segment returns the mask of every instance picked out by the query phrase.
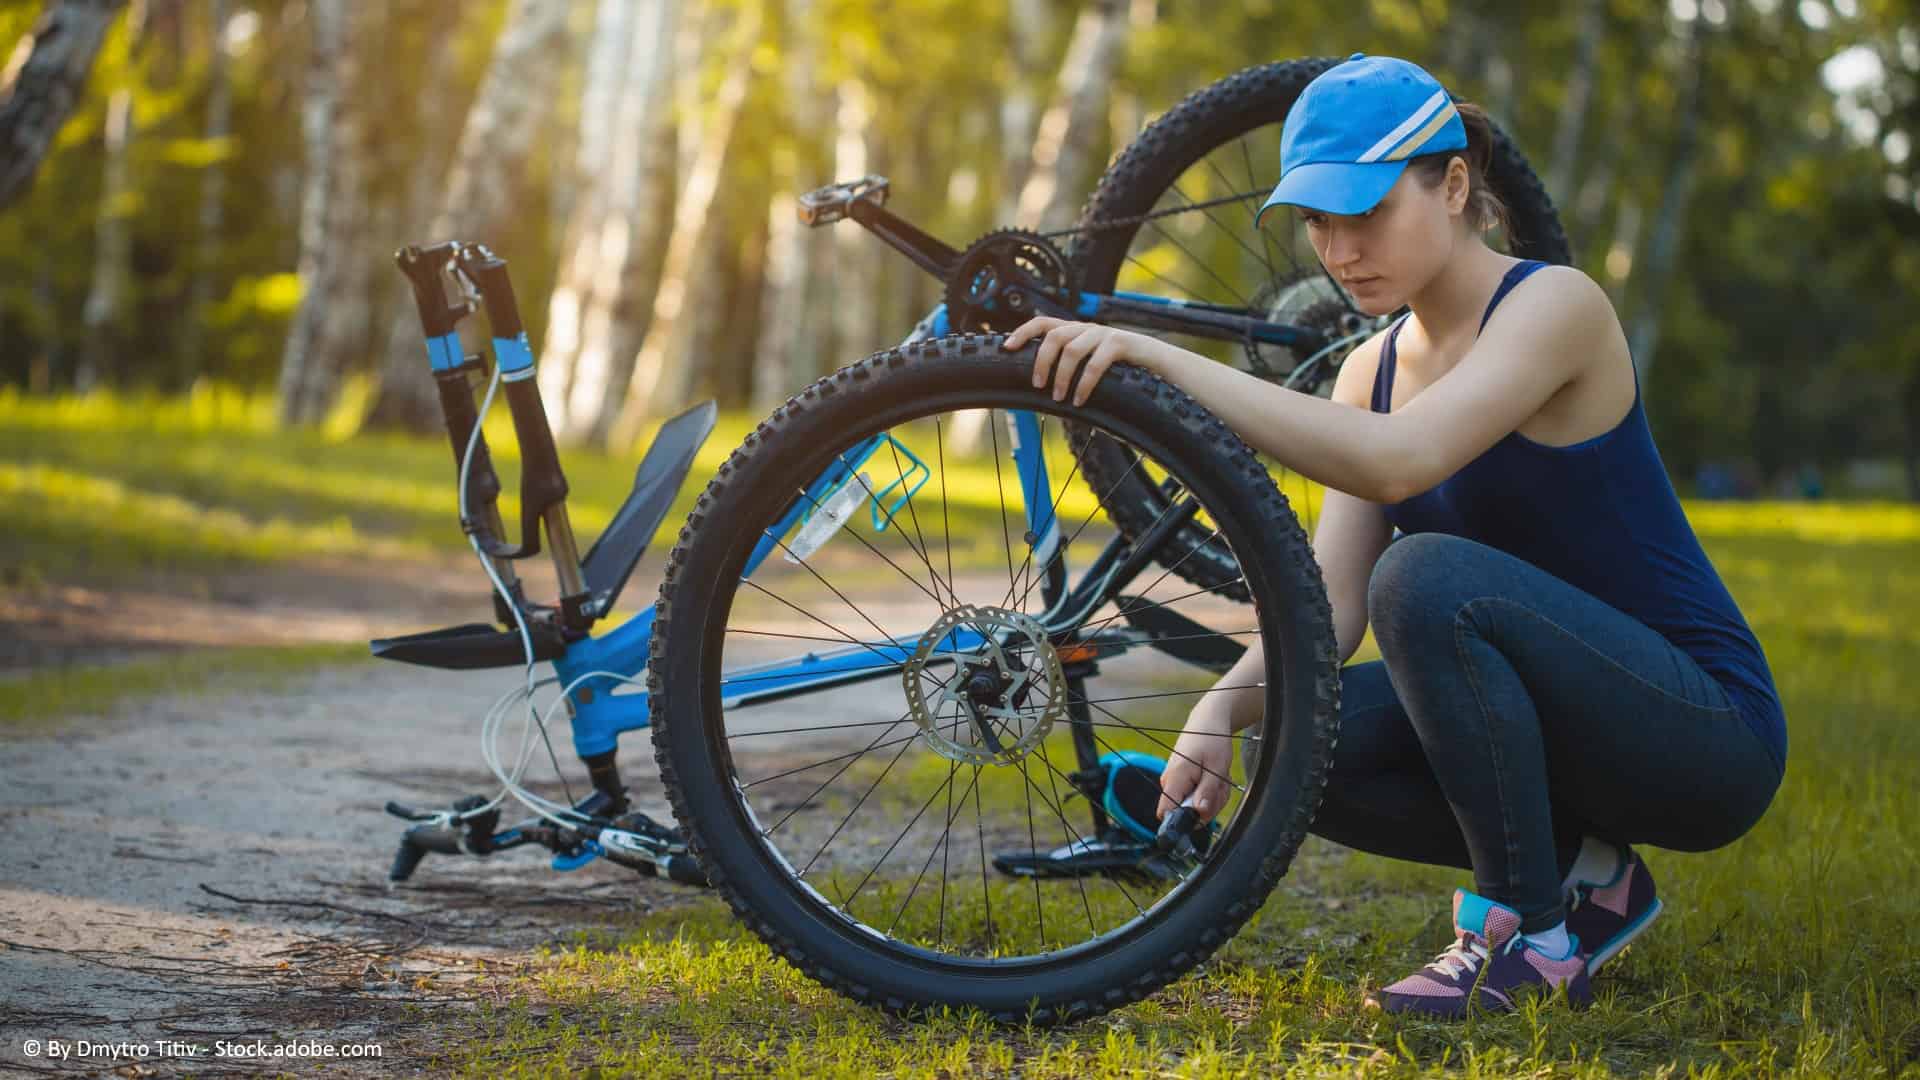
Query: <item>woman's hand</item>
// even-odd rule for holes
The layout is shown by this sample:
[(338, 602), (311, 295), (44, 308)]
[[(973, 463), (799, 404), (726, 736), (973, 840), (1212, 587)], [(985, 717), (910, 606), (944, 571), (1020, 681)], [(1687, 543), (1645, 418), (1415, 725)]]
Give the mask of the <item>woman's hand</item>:
[[(1167, 344), (1143, 334), (1098, 324), (1070, 321), (1039, 315), (1020, 326), (1006, 338), (1003, 348), (1013, 350), (1044, 334), (1038, 349), (1032, 383), (1038, 389), (1052, 379), (1054, 401), (1064, 400), (1070, 388), (1075, 389), (1073, 405), (1083, 405), (1102, 376), (1114, 363), (1125, 362), (1151, 370), (1167, 355)], [(1082, 373), (1075, 388), (1076, 371)]]
[(1228, 717), (1224, 710), (1197, 710), (1190, 716), (1161, 775), (1161, 797), (1155, 813), (1162, 818), (1191, 797), (1191, 803), (1202, 821), (1210, 820), (1225, 808), (1230, 792), (1227, 780), (1231, 772), (1234, 739), (1230, 737)]

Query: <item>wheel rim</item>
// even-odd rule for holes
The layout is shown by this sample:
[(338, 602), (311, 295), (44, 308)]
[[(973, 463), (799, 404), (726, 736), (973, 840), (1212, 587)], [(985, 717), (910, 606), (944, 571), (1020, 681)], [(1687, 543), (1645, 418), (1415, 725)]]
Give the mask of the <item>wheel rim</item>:
[[(992, 649), (936, 649), (958, 625), (996, 625), (1032, 643), (1032, 621), (1044, 607), (1045, 577), (1023, 556), (1024, 496), (1007, 456), (1007, 412), (990, 409), (988, 462), (952, 460), (946, 420), (885, 418), (884, 427), (894, 438), (862, 463), (866, 484), (856, 516), (814, 551), (785, 541), (729, 596), (714, 596), (704, 676), (710, 742), (729, 779), (732, 805), (759, 858), (817, 916), (902, 957), (962, 971), (992, 971), (1065, 962), (1125, 940), (1149, 927), (1234, 850), (1240, 824), (1272, 778), (1247, 775), (1237, 748), (1253, 731), (1228, 740), (1231, 800), (1209, 855), (1160, 878), (1042, 880), (1010, 877), (992, 865), (996, 854), (1064, 848), (1092, 832), (1082, 798), (1068, 796), (1077, 766), (1058, 688), (1067, 678), (1058, 650), (1012, 648), (1012, 662), (991, 657)], [(1159, 654), (1140, 648), (1101, 661), (1102, 674), (1086, 687), (1099, 752), (1137, 750), (1168, 756), (1189, 705), (1219, 677), (1196, 669), (1180, 683)], [(816, 651), (878, 647), (872, 667), (886, 666), (911, 649), (917, 668), (887, 678), (797, 698), (819, 722), (766, 721), (740, 700), (741, 679), (762, 678), (772, 641), (791, 646), (797, 639)], [(1076, 567), (1113, 527), (1074, 466), (1059, 416), (1040, 414), (1062, 542)], [(1194, 612), (1222, 635), (1245, 642), (1260, 632), (1260, 614), (1149, 565), (1132, 594)], [(772, 504), (745, 524), (720, 580), (734, 581), (754, 537), (782, 515)], [(1002, 729), (965, 706), (965, 683), (1005, 704)], [(950, 407), (1007, 405), (1004, 395), (913, 409), (937, 417)], [(1126, 626), (1110, 604), (1087, 621), (1089, 628)], [(864, 429), (823, 452), (822, 463), (868, 434)], [(824, 515), (832, 497), (805, 500)], [(927, 470), (909, 499), (903, 485)], [(1118, 670), (1145, 657), (1148, 671)], [(1221, 522), (1204, 509), (1200, 518), (1211, 530)], [(1135, 431), (1128, 442), (1150, 447)]]

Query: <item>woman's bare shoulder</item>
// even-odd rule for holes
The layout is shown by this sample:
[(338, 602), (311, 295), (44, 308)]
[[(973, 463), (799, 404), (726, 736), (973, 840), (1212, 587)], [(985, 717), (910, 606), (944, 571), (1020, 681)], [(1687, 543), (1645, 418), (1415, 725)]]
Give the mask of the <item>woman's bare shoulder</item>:
[(1372, 404), (1372, 389), (1388, 329), (1382, 329), (1355, 348), (1343, 361), (1331, 395), (1332, 400), (1364, 409), (1370, 409)]

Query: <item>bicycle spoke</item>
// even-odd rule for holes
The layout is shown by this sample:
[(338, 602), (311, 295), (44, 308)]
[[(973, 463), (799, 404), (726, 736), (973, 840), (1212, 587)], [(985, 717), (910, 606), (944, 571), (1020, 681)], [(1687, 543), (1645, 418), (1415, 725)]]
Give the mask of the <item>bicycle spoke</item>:
[[(1075, 542), (1104, 504), (1104, 498), (1096, 501), (1095, 508), (1089, 512), (1072, 534), (1056, 549), (1065, 552)], [(1108, 496), (1118, 489), (1133, 473), (1143, 459), (1141, 454), (1135, 453), (1132, 461), (1119, 479), (1110, 486)], [(1023, 610), (1029, 597), (1023, 593), (1015, 603), (1016, 610)]]
[[(1043, 743), (1040, 749), (1041, 758), (1048, 769), (1047, 776), (1055, 804), (1064, 805), (1064, 801), (1060, 796), (1055, 775), (1059, 770), (1051, 762), (1047, 746)], [(1090, 934), (1099, 934), (1087, 893), (1084, 878), (1076, 874), (1073, 879), (1076, 883), (1087, 919)], [(1075, 843), (1078, 838), (1072, 835), (1072, 830), (1065, 828), (1063, 823), (1063, 832), (1068, 845)]]
[[(948, 798), (947, 813), (940, 838), (929, 848), (927, 856), (886, 931), (889, 936), (893, 935), (932, 863), (934, 856), (948, 849), (952, 823), (951, 811), (953, 779), (958, 775), (959, 765), (958, 760), (950, 762), (947, 777), (929, 800), (927, 806), (944, 791)], [(961, 795), (963, 800), (970, 791)]]
[[(1230, 228), (1209, 210), (1200, 210), (1202, 214), (1235, 241), (1240, 248), (1262, 262), (1270, 276), (1275, 274), (1275, 269), (1260, 252), (1254, 250), (1241, 236), (1238, 230)], [(1169, 188), (1184, 202), (1190, 205), (1194, 202), (1189, 198), (1176, 180)], [(1218, 176), (1219, 171), (1209, 157), (1206, 161)], [(1244, 304), (1251, 310), (1251, 304)]]
[(939, 415), (935, 414), (937, 460), (940, 470), (942, 521), (948, 580), (951, 585), (955, 580), (953, 565), (948, 495), (947, 490), (942, 427)]
[[(816, 570), (811, 565), (807, 560), (794, 556), (797, 563), (851, 609), (879, 634), (881, 638), (891, 640), (892, 636), (843, 593)], [(773, 597), (771, 592), (756, 583), (751, 578), (747, 578), (742, 581), (762, 591)], [(782, 548), (783, 552), (792, 553), (783, 542), (776, 540), (776, 544)], [(849, 643), (860, 644), (849, 636)], [(831, 629), (837, 629), (821, 620), (816, 621), (821, 621)], [(883, 655), (874, 650), (869, 647), (869, 651), (875, 651), (877, 655)], [(802, 610), (796, 607), (795, 610)]]
[[(1130, 723), (1086, 721), (1096, 727), (1113, 727), (1142, 732), (1155, 732), (1181, 735), (1190, 733), (1186, 728), (1149, 727)], [(1258, 742), (1264, 737), (1258, 735), (1245, 735), (1236, 733), (1200, 732), (1190, 732), (1201, 736)]]
[[(919, 541), (917, 546), (910, 543), (929, 571), (937, 587), (941, 582), (928, 554), (930, 548), (920, 525), (913, 499), (913, 485), (909, 482), (908, 473), (900, 462), (898, 445), (890, 438), (888, 447), (896, 466), (896, 471), (905, 499), (910, 522)], [(954, 584), (950, 577), (945, 583), (949, 599), (957, 606), (958, 602)], [(895, 516), (891, 511), (882, 510), (888, 514), (889, 528), (893, 527)]]
[[(739, 786), (743, 792), (770, 782), (849, 758), (857, 758), (873, 750), (910, 741), (922, 734), (917, 730), (910, 734), (897, 739), (882, 741), (888, 733), (884, 731), (871, 743), (862, 749), (826, 758), (795, 768), (786, 770)], [(892, 722), (892, 727), (909, 721), (910, 713)], [(815, 793), (824, 788), (824, 784)]]
[[(799, 876), (804, 877), (814, 863), (840, 834), (892, 769), (905, 754), (912, 742), (903, 744), (879, 775), (854, 804), (815, 853), (798, 872)], [(842, 908), (851, 905), (851, 896), (841, 901)]]
[[(1143, 919), (1184, 883), (1183, 870), (1145, 861), (1153, 851), (1092, 828), (1099, 804), (1074, 810), (1076, 751), (1057, 761), (1067, 735), (1102, 754), (1121, 744), (1184, 760), (1171, 744), (1184, 730), (1166, 720), (1170, 704), (1238, 686), (1173, 691), (1131, 683), (1059, 690), (1030, 642), (1008, 626), (963, 624), (935, 650), (920, 654), (934, 620), (970, 603), (1027, 611), (1055, 569), (1040, 560), (1042, 536), (1062, 555), (1084, 542), (1111, 498), (1147, 477), (1163, 498), (1144, 518), (1153, 524), (1192, 510), (1186, 477), (1124, 436), (1093, 428), (1129, 452), (1100, 485), (1088, 484), (1077, 452), (1041, 484), (1026, 470), (1071, 446), (1069, 425), (1036, 409), (1034, 423), (1019, 416), (1019, 453), (998, 437), (1011, 406), (983, 407), (990, 435), (975, 452), (948, 460), (943, 416), (932, 415), (940, 511), (932, 511), (933, 484), (913, 443), (896, 443), (848, 480), (876, 506), (873, 525), (896, 529), (910, 556), (859, 525), (850, 543), (799, 559), (788, 537), (773, 542), (799, 568), (738, 587), (722, 638), (747, 662), (723, 664), (723, 726), (716, 737), (766, 773), (733, 780), (735, 795), (756, 812), (758, 836), (788, 876), (807, 882), (812, 900), (877, 936), (983, 963), (1028, 958), (1095, 941)], [(1154, 644), (1175, 650), (1210, 637), (1249, 644), (1261, 631), (1240, 616), (1225, 631), (1179, 621), (1160, 639), (1135, 630), (1108, 631), (1100, 650), (1117, 659)], [(1092, 636), (1121, 619), (1229, 587), (1158, 590), (1175, 556), (1136, 582), (1147, 587), (1125, 612), (1104, 610), (1077, 629)], [(1211, 516), (1181, 526), (1181, 557), (1227, 550)], [(835, 695), (852, 704), (892, 690), (898, 672), (914, 705), (894, 715), (826, 704)], [(733, 712), (776, 697), (801, 704), (763, 727)], [(1035, 725), (1065, 705), (1084, 727), (1038, 732)], [(954, 514), (955, 481), (965, 477), (979, 512)], [(829, 598), (853, 613), (860, 628), (815, 610)], [(985, 699), (971, 681), (983, 673), (1001, 682)], [(1066, 512), (1070, 498), (1092, 497), (1077, 522)], [(1229, 746), (1252, 745), (1257, 733), (1222, 733)], [(1049, 860), (1065, 861), (1034, 869), (997, 859)], [(972, 813), (975, 853), (968, 859), (965, 816)], [(1007, 462), (1017, 459), (1018, 490), (1009, 490)], [(991, 455), (994, 494), (987, 496), (984, 457)], [(880, 622), (915, 621), (902, 636)], [(800, 506), (827, 504), (802, 487)], [(997, 509), (1002, 552), (990, 550)], [(1018, 558), (1012, 540), (1033, 532)], [(804, 740), (795, 755), (781, 740)], [(870, 574), (856, 560), (878, 558)]]
[(986, 843), (984, 833), (984, 817), (981, 810), (981, 797), (979, 788), (977, 783), (981, 766), (974, 765), (975, 779), (974, 794), (977, 839), (978, 844), (982, 899), (985, 912), (985, 936), (990, 940), (994, 938), (991, 899), (988, 883), (986, 861)]
[[(1062, 825), (1070, 844), (1078, 841), (1080, 837), (1074, 835), (1071, 825), (1060, 806), (1048, 803), (1043, 795), (1042, 801), (1055, 815)], [(1139, 914), (1144, 914), (1145, 910), (1133, 896), (1117, 878), (1109, 877), (1108, 880), (1118, 887)], [(1057, 775), (1071, 784), (1071, 777), (1061, 772), (1046, 756), (1042, 754), (1041, 761), (1050, 771), (1050, 775)], [(1024, 768), (1020, 771), (1027, 786), (1037, 791), (1037, 786)], [(1089, 918), (1091, 913), (1089, 908)]]
[(1243, 294), (1211, 267), (1207, 261), (1198, 257), (1174, 236), (1156, 223), (1150, 223), (1151, 227), (1175, 247), (1193, 259), (1207, 275), (1220, 284), (1242, 309), (1251, 309), (1251, 304)]
[[(1139, 605), (1131, 609), (1136, 612), (1151, 608), (1165, 608), (1177, 602), (1199, 596), (1220, 592), (1244, 581), (1244, 577), (1233, 579), (1216, 585), (1198, 589), (1163, 601), (1155, 601)], [(1109, 625), (1115, 620), (1124, 617), (1125, 612), (1118, 612), (1078, 628), (1082, 635), (1095, 633)]]
[[(1050, 503), (1035, 532), (1036, 540), (1045, 535), (1047, 529), (1055, 526), (1058, 503), (1072, 483), (1073, 479), (1079, 475), (1080, 462), (1077, 456), (1067, 478), (1057, 493), (1049, 493)], [(1013, 610), (1024, 610), (1026, 602), (1038, 580), (1037, 574), (1038, 568), (1034, 568), (1036, 572), (1036, 578), (1021, 589), (1016, 603), (1012, 593), (1018, 582), (1010, 583), (1008, 594), (1000, 601), (1003, 607), (1013, 605)], [(1019, 578), (1024, 579), (1029, 568), (1034, 566), (1034, 544), (1028, 543), (1026, 556), (1022, 563)], [(1064, 551), (1065, 544), (1055, 548), (1056, 553)]]
[(992, 446), (996, 485), (999, 497), (1000, 519), (1009, 577), (1010, 588), (1015, 575), (1011, 553), (1010, 535), (1008, 530), (1006, 500), (1001, 467), (1001, 458), (997, 437), (997, 425), (994, 420), (993, 410), (989, 410), (987, 420)]
[[(839, 530), (851, 536), (879, 557), (938, 604), (944, 605), (945, 601), (935, 592), (929, 589), (858, 533), (858, 530), (844, 529)], [(798, 492), (809, 501), (817, 512), (822, 511), (822, 504), (803, 488)], [(854, 479), (858, 479), (869, 498), (874, 498), (877, 506), (878, 500), (865, 479), (856, 474)], [(928, 562), (928, 568), (937, 587), (939, 580)], [(915, 552), (926, 563), (926, 557), (915, 548)], [(912, 548), (912, 542), (907, 540), (902, 533), (902, 539)], [(893, 519), (890, 513), (888, 519), (890, 525)]]
[[(1167, 752), (1170, 759), (1176, 756), (1199, 767), (1203, 773), (1220, 779), (1234, 789), (1244, 794), (1245, 788), (1232, 780), (1230, 775), (1223, 775), (1209, 768), (1204, 764), (1163, 741), (1147, 734), (1148, 740)], [(1097, 700), (1082, 698), (1077, 699), (1113, 718), (1118, 725), (1146, 734), (1143, 730), (1136, 727), (1103, 706), (1102, 701), (1135, 700), (1143, 698), (1174, 695), (1147, 694)], [(1094, 731), (1094, 740), (1111, 751), (1116, 749)], [(1265, 685), (1255, 684), (1249, 687), (1215, 688), (1201, 693), (1224, 689), (1247, 689)]]

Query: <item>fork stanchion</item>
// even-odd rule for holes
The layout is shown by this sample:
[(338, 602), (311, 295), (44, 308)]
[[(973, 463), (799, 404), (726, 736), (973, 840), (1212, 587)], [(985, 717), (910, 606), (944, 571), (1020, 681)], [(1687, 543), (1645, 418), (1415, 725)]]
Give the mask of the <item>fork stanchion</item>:
[(535, 360), (522, 325), (505, 261), (480, 244), (465, 244), (458, 249), (456, 264), (476, 284), (490, 324), (495, 357), (500, 369), (521, 452), (522, 546), (518, 556), (537, 554), (543, 526), (559, 584), (562, 619), (569, 628), (583, 631), (593, 620), (578, 547), (565, 506), (569, 486), (560, 465), (557, 448), (535, 378)]
[[(462, 527), (478, 539), (485, 556), (511, 593), (518, 596), (522, 588), (510, 561), (496, 557), (505, 540), (505, 527), (497, 506), (501, 486), (484, 434), (475, 434), (478, 419), (469, 372), (484, 369), (480, 356), (463, 356), (457, 326), (474, 309), (470, 301), (451, 302), (447, 297), (446, 278), (459, 245), (450, 242), (402, 247), (395, 255), (397, 265), (410, 284), (427, 341), (429, 360), (458, 476), (471, 442), (473, 453), (467, 476)], [(504, 602), (496, 596), (493, 604), (500, 622), (512, 621)]]

